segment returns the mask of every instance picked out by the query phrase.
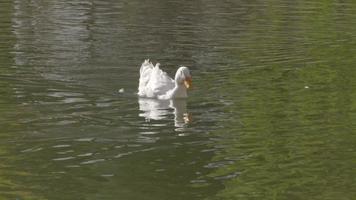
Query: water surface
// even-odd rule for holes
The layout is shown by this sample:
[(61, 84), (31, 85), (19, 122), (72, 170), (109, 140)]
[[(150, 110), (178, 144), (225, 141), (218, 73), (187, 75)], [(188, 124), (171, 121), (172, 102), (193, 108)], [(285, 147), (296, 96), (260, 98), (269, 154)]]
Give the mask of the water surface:
[[(356, 195), (355, 185), (356, 129), (355, 77), (356, 73), (356, 3), (349, 1), (192, 1), (161, 0), (153, 2), (134, 0), (120, 2), (111, 0), (40, 1), (4, 0), (0, 5), (0, 197), (5, 199), (227, 199), (353, 199)], [(136, 96), (140, 64), (147, 58), (162, 64), (162, 68), (172, 76), (180, 64), (191, 68), (194, 86), (187, 100), (167, 101), (140, 99)]]

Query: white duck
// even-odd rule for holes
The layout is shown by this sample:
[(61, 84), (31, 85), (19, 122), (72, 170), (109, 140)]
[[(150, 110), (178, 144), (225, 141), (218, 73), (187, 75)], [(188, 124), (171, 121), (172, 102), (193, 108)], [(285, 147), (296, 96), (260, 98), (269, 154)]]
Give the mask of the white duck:
[(183, 66), (178, 69), (175, 75), (175, 79), (174, 80), (167, 75), (167, 73), (162, 71), (159, 67), (160, 64), (158, 62), (155, 67), (147, 58), (142, 64), (140, 70), (140, 77), (138, 90), (138, 94), (140, 97), (155, 98), (162, 99), (166, 99), (187, 98), (187, 89), (191, 88), (192, 79), (188, 68)]

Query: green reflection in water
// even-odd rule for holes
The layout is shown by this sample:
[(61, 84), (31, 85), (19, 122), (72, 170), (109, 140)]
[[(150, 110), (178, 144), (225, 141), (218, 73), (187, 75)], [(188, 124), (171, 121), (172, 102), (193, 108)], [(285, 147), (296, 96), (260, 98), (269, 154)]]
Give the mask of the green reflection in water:
[(19, 130), (23, 129), (16, 119), (19, 109), (16, 104), (16, 98), (14, 92), (16, 77), (13, 76), (14, 71), (13, 54), (13, 47), (15, 43), (15, 38), (12, 32), (11, 24), (12, 24), (12, 2), (2, 2), (0, 5), (0, 35), (1, 39), (0, 46), (0, 128), (1, 143), (0, 152), (1, 163), (0, 166), (0, 199), (15, 199), (19, 198), (28, 199), (44, 199), (40, 196), (34, 194), (31, 186), (21, 184), (13, 177), (20, 177), (24, 179), (31, 177), (31, 173), (25, 171), (20, 169), (18, 170), (14, 168), (10, 163), (11, 163), (18, 159), (17, 154), (11, 154), (13, 146), (15, 145), (13, 141), (17, 136), (12, 135)]
[[(2, 145), (0, 151), (2, 161), (0, 175), (1, 198), (48, 199), (93, 199), (97, 197), (111, 199), (118, 197), (126, 199), (202, 199), (206, 198), (225, 199), (318, 199), (350, 199), (356, 196), (350, 188), (354, 188), (355, 141), (354, 132), (355, 106), (355, 7), (354, 3), (291, 1), (253, 1), (185, 3), (181, 1), (156, 1), (149, 9), (138, 0), (124, 3), (87, 1), (70, 4), (59, 1), (37, 2), (39, 6), (23, 1), (16, 1), (18, 7), (14, 18), (12, 2), (0, 5), (1, 35), (0, 69), (1, 77), (0, 117)], [(136, 66), (141, 60), (142, 55), (153, 55), (163, 63), (176, 62), (189, 62), (199, 64), (193, 67), (197, 88), (189, 100), (194, 119), (192, 137), (178, 138), (168, 125), (153, 130), (162, 133), (151, 137), (160, 137), (161, 141), (146, 146), (142, 145), (138, 149), (153, 147), (153, 151), (118, 151), (115, 146), (135, 144), (134, 138), (141, 134), (141, 121), (132, 99), (119, 100), (111, 93), (121, 87), (136, 88)], [(112, 138), (112, 142), (92, 141), (81, 143), (75, 140), (81, 136), (103, 139)], [(16, 19), (17, 39), (13, 34), (11, 18)], [(84, 85), (96, 86), (105, 92), (90, 91)], [(85, 80), (74, 88), (68, 80)], [(119, 153), (130, 153), (127, 157), (112, 159)], [(115, 140), (120, 134), (133, 140)], [(62, 143), (69, 146), (68, 150), (57, 150)], [(16, 67), (13, 62), (13, 52), (17, 55)], [(90, 155), (95, 150), (96, 154), (86, 159), (82, 155)], [(96, 107), (98, 102), (108, 107)], [(201, 142), (201, 146), (188, 143)]]
[[(355, 26), (348, 26), (355, 18), (354, 7), (345, 7), (330, 1), (320, 2), (319, 10), (310, 14), (306, 13), (299, 19), (289, 19), (288, 8), (274, 12), (268, 12), (264, 18), (267, 27), (275, 27), (260, 34), (253, 31), (247, 34), (241, 41), (247, 41), (252, 50), (245, 51), (233, 50), (229, 53), (260, 67), (243, 69), (231, 75), (223, 93), (235, 94), (229, 97), (236, 100), (234, 106), (225, 111), (231, 111), (231, 119), (226, 124), (226, 128), (215, 133), (221, 138), (221, 144), (225, 147), (223, 152), (215, 156), (214, 161), (226, 160), (234, 163), (218, 169), (209, 176), (231, 179), (225, 182), (226, 188), (218, 193), (213, 199), (352, 199), (355, 195), (355, 175), (355, 136), (356, 82), (354, 78), (356, 74), (356, 52), (354, 36), (356, 32)], [(290, 37), (281, 36), (273, 28), (286, 29), (281, 33), (290, 34)], [(277, 52), (283, 54), (282, 58), (287, 60), (268, 60), (275, 57)], [(291, 8), (296, 11), (305, 9), (304, 4)], [(298, 32), (289, 31), (291, 23)], [(281, 49), (277, 50), (274, 48), (285, 48), (288, 52)], [(283, 23), (276, 26), (275, 21)], [(287, 12), (279, 16), (279, 12)], [(286, 38), (293, 39), (286, 42)]]

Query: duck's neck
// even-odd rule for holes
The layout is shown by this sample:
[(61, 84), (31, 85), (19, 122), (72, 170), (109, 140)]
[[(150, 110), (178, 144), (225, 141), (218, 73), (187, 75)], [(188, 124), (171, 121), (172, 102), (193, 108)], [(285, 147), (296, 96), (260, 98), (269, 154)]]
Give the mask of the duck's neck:
[(187, 98), (187, 92), (186, 87), (182, 84), (180, 84), (176, 82), (175, 86), (173, 90), (172, 97), (175, 98)]
[(176, 82), (175, 87), (171, 90), (167, 92), (167, 93), (163, 95), (160, 95), (156, 98), (164, 100), (171, 99), (183, 98), (187, 98), (187, 91), (186, 87), (182, 84), (180, 84)]

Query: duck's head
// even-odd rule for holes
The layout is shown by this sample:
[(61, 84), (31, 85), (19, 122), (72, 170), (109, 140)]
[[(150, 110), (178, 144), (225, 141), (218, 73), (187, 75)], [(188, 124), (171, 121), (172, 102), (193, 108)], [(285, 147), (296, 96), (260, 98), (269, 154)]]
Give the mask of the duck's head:
[(190, 72), (188, 68), (184, 66), (183, 66), (179, 68), (176, 73), (175, 78), (175, 82), (178, 84), (184, 84), (187, 89), (191, 88), (192, 86), (192, 78)]

